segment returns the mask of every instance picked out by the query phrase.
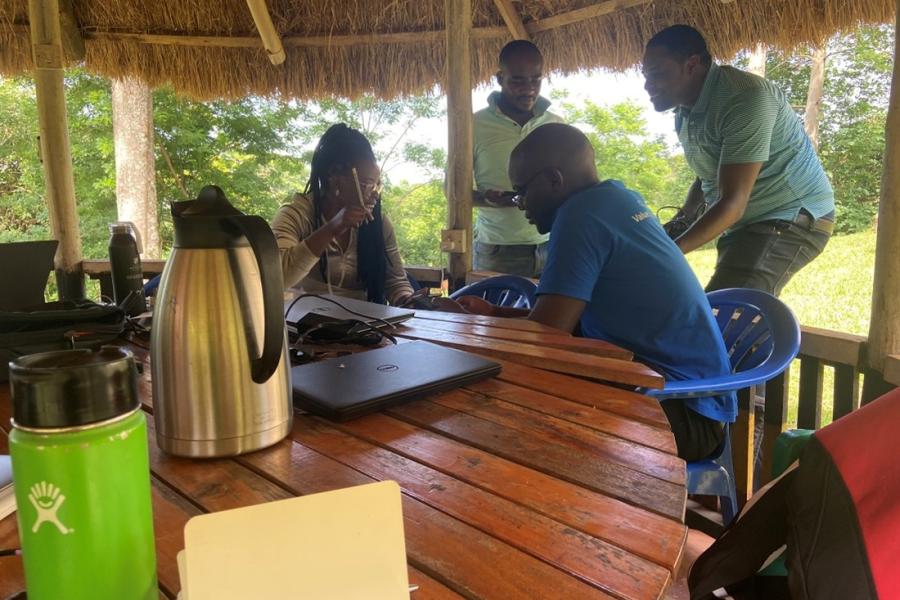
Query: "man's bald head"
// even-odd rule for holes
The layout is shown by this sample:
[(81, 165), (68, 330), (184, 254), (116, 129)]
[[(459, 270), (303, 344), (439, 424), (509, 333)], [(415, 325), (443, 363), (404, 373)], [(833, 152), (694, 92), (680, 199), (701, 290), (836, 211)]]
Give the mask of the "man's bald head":
[(579, 179), (585, 176), (596, 178), (596, 171), (594, 150), (587, 137), (578, 129), (569, 125), (558, 123), (549, 123), (537, 128), (515, 147), (510, 158), (510, 171), (514, 165), (528, 172), (536, 172), (541, 169), (552, 167), (559, 169), (563, 174)]
[(543, 233), (550, 232), (556, 210), (569, 196), (598, 182), (593, 149), (587, 137), (577, 128), (564, 124), (552, 123), (538, 127), (516, 146), (510, 156), (509, 177), (519, 196), (520, 207), (525, 210), (527, 219)]

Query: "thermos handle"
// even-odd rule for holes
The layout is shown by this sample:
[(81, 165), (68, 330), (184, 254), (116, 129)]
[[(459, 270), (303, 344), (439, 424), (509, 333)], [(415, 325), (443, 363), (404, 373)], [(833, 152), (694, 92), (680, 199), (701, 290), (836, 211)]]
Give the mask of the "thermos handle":
[(279, 252), (274, 236), (268, 224), (263, 218), (256, 216), (229, 217), (228, 221), (237, 226), (248, 240), (255, 255), (260, 274), (264, 303), (264, 338), (262, 351), (259, 357), (250, 357), (252, 381), (260, 384), (266, 382), (279, 366), (284, 345), (283, 288), (283, 277)]

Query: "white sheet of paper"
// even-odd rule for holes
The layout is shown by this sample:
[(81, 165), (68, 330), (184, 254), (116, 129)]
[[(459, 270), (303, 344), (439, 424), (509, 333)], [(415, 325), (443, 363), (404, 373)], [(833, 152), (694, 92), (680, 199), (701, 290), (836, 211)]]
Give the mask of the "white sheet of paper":
[(394, 481), (386, 481), (194, 517), (186, 524), (184, 561), (179, 563), (182, 585), (182, 600), (222, 600), (255, 598), (280, 599), (404, 600), (409, 598), (400, 488)]

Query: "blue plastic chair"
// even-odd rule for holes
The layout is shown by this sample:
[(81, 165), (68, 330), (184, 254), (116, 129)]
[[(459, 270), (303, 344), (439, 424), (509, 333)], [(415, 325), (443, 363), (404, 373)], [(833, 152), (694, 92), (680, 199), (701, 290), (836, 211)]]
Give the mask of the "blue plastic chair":
[(457, 299), (462, 296), (478, 296), (493, 304), (498, 306), (527, 309), (532, 309), (535, 303), (537, 287), (535, 283), (529, 279), (514, 275), (499, 275), (482, 280), (463, 287), (452, 294), (450, 299)]
[[(800, 331), (798, 322), (788, 307), (769, 293), (751, 289), (725, 289), (711, 292), (707, 295), (729, 355), (732, 371), (731, 375), (709, 378), (666, 382), (664, 390), (645, 390), (646, 394), (660, 399), (700, 397), (727, 393), (762, 384), (783, 372), (800, 351)], [(737, 513), (737, 505), (730, 435), (730, 426), (726, 426), (724, 441), (708, 459), (687, 463), (687, 489), (690, 494), (713, 495), (720, 497), (724, 525), (728, 525)]]
[(146, 282), (143, 287), (144, 296), (149, 297), (155, 295), (159, 286), (161, 279), (161, 274), (155, 276)]

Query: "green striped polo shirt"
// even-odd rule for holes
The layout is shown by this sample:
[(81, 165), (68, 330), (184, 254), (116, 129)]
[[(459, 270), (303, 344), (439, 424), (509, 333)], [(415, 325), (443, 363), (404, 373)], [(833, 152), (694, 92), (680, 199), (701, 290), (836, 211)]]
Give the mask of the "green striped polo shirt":
[(693, 107), (681, 107), (676, 110), (675, 125), (687, 162), (700, 179), (705, 199), (711, 204), (719, 200), (718, 173), (720, 165), (762, 162), (761, 170), (752, 190), (744, 216), (728, 231), (756, 222), (773, 219), (794, 220), (802, 207), (818, 218), (834, 211), (834, 196), (832, 188), (799, 118), (780, 89), (765, 79), (732, 67), (712, 64), (706, 78), (700, 95)]
[[(502, 112), (497, 103), (500, 93), (495, 91), (488, 97), (488, 106), (474, 114), (473, 131), (473, 152), (474, 181), (477, 191), (497, 190), (506, 192), (512, 189), (508, 174), (509, 155), (519, 142), (540, 125), (553, 122), (562, 122), (561, 118), (547, 110), (550, 101), (540, 96), (533, 107), (534, 116), (522, 126)], [(512, 207), (508, 208), (479, 207), (474, 228), (475, 240), (482, 243), (502, 245), (536, 245), (547, 241), (549, 236), (538, 232), (534, 225), (530, 224), (520, 210)]]

